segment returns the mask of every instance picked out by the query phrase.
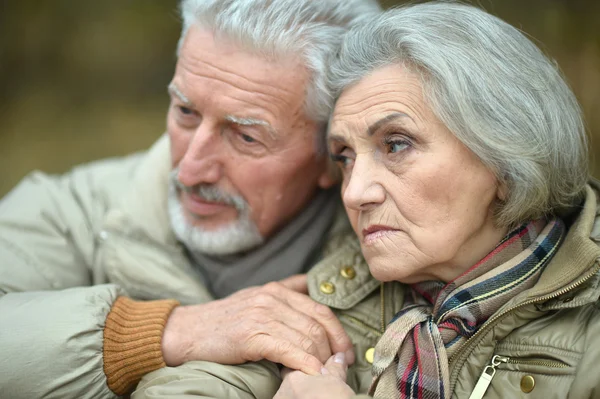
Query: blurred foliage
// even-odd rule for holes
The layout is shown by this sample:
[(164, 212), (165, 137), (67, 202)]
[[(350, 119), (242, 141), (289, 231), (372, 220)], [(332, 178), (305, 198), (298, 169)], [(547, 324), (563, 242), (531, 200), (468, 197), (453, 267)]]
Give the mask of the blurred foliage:
[[(180, 29), (176, 0), (55, 0), (51, 1), (17, 0), (0, 0), (0, 195), (4, 194), (32, 169), (40, 169), (53, 173), (64, 172), (74, 165), (103, 157), (121, 155), (146, 148), (163, 132), (167, 103), (166, 86), (170, 80), (175, 62), (175, 49)], [(596, 21), (600, 11), (600, 2), (591, 0), (479, 0), (474, 3), (523, 30), (560, 65), (583, 107), (592, 141), (591, 154), (600, 153), (600, 113), (594, 111), (600, 109), (600, 24)], [(600, 158), (593, 161), (593, 173), (600, 177)], [(391, 6), (398, 1), (383, 1), (384, 6)]]

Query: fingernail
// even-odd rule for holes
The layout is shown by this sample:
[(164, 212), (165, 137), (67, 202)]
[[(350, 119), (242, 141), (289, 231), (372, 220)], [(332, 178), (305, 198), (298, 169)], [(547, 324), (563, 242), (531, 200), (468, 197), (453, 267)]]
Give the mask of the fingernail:
[(321, 369), (321, 374), (323, 375), (330, 374), (330, 372), (324, 367), (322, 368)]
[(336, 363), (343, 364), (345, 363), (345, 359), (346, 357), (345, 353), (341, 352), (337, 353), (336, 353), (334, 357), (334, 362)]
[(355, 354), (353, 350), (351, 349), (345, 352), (346, 358), (346, 360), (349, 365), (354, 364), (355, 360)]

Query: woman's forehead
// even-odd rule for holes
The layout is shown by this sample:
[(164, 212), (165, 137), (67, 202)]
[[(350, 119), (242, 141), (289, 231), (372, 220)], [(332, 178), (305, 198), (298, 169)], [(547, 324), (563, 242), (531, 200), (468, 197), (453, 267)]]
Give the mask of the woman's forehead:
[(333, 122), (356, 116), (364, 118), (371, 116), (370, 114), (389, 113), (395, 111), (409, 114), (417, 114), (425, 111), (422, 86), (419, 77), (400, 66), (388, 66), (377, 69), (356, 83), (346, 88), (342, 93), (336, 104), (332, 117)]

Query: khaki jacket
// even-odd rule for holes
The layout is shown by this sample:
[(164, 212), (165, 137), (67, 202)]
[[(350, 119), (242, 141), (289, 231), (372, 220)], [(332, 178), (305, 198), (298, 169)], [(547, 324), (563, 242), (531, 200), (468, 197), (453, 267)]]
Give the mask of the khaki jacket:
[[(168, 140), (163, 136), (148, 152), (119, 159), (106, 160), (79, 167), (64, 176), (49, 176), (38, 172), (31, 174), (0, 202), (0, 398), (113, 398), (117, 396), (108, 388), (103, 365), (103, 331), (108, 313), (117, 297), (123, 294), (138, 300), (175, 299), (184, 304), (204, 303), (213, 299), (170, 229), (166, 203), (167, 181), (171, 166)], [(257, 365), (246, 365), (233, 369), (222, 369), (228, 384), (235, 384), (246, 379), (248, 386), (258, 386), (253, 392), (257, 398), (278, 388), (279, 371), (269, 365), (265, 371), (274, 375), (271, 385), (263, 384), (259, 377), (263, 371), (253, 372)], [(336, 237), (349, 226), (342, 212), (328, 233), (326, 249), (336, 247)], [(227, 390), (236, 390), (212, 381), (207, 387), (211, 397), (230, 397)]]
[[(495, 373), (483, 398), (600, 398), (600, 246), (600, 185), (593, 181), (588, 189), (584, 206), (567, 220), (569, 229), (565, 240), (535, 286), (511, 299), (480, 328), (450, 360), (452, 398), (469, 398), (478, 380), (495, 355), (503, 356), (498, 366), (486, 370)], [(371, 383), (371, 366), (373, 349), (389, 320), (403, 307), (404, 285), (394, 282), (382, 284), (372, 277), (361, 255), (357, 240), (350, 233), (335, 251), (309, 272), (309, 291), (312, 298), (334, 309), (353, 341), (357, 357), (356, 363), (348, 370), (348, 384), (363, 398)], [(214, 379), (209, 373), (216, 369), (236, 370), (233, 366), (207, 365), (201, 362), (191, 362), (177, 368), (163, 368), (147, 375), (138, 386), (133, 399), (179, 397), (213, 397), (209, 391)], [(261, 373), (257, 378), (258, 386), (270, 388), (255, 394), (257, 388), (241, 383), (237, 376), (229, 374), (230, 387), (236, 385), (225, 397), (253, 399), (272, 398), (279, 381), (276, 368), (263, 361)], [(251, 379), (246, 372), (257, 372), (244, 370), (244, 381)]]

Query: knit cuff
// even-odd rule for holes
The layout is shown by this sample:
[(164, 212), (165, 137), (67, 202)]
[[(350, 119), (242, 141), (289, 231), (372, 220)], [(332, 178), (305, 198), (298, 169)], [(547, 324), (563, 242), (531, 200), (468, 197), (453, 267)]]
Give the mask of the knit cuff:
[(124, 395), (131, 391), (144, 375), (152, 371), (166, 366), (162, 354), (161, 341), (165, 326), (172, 310), (180, 304), (177, 300), (136, 301), (120, 295), (114, 303), (107, 317), (104, 332), (103, 356), (104, 370), (107, 380), (108, 387), (117, 395)]

